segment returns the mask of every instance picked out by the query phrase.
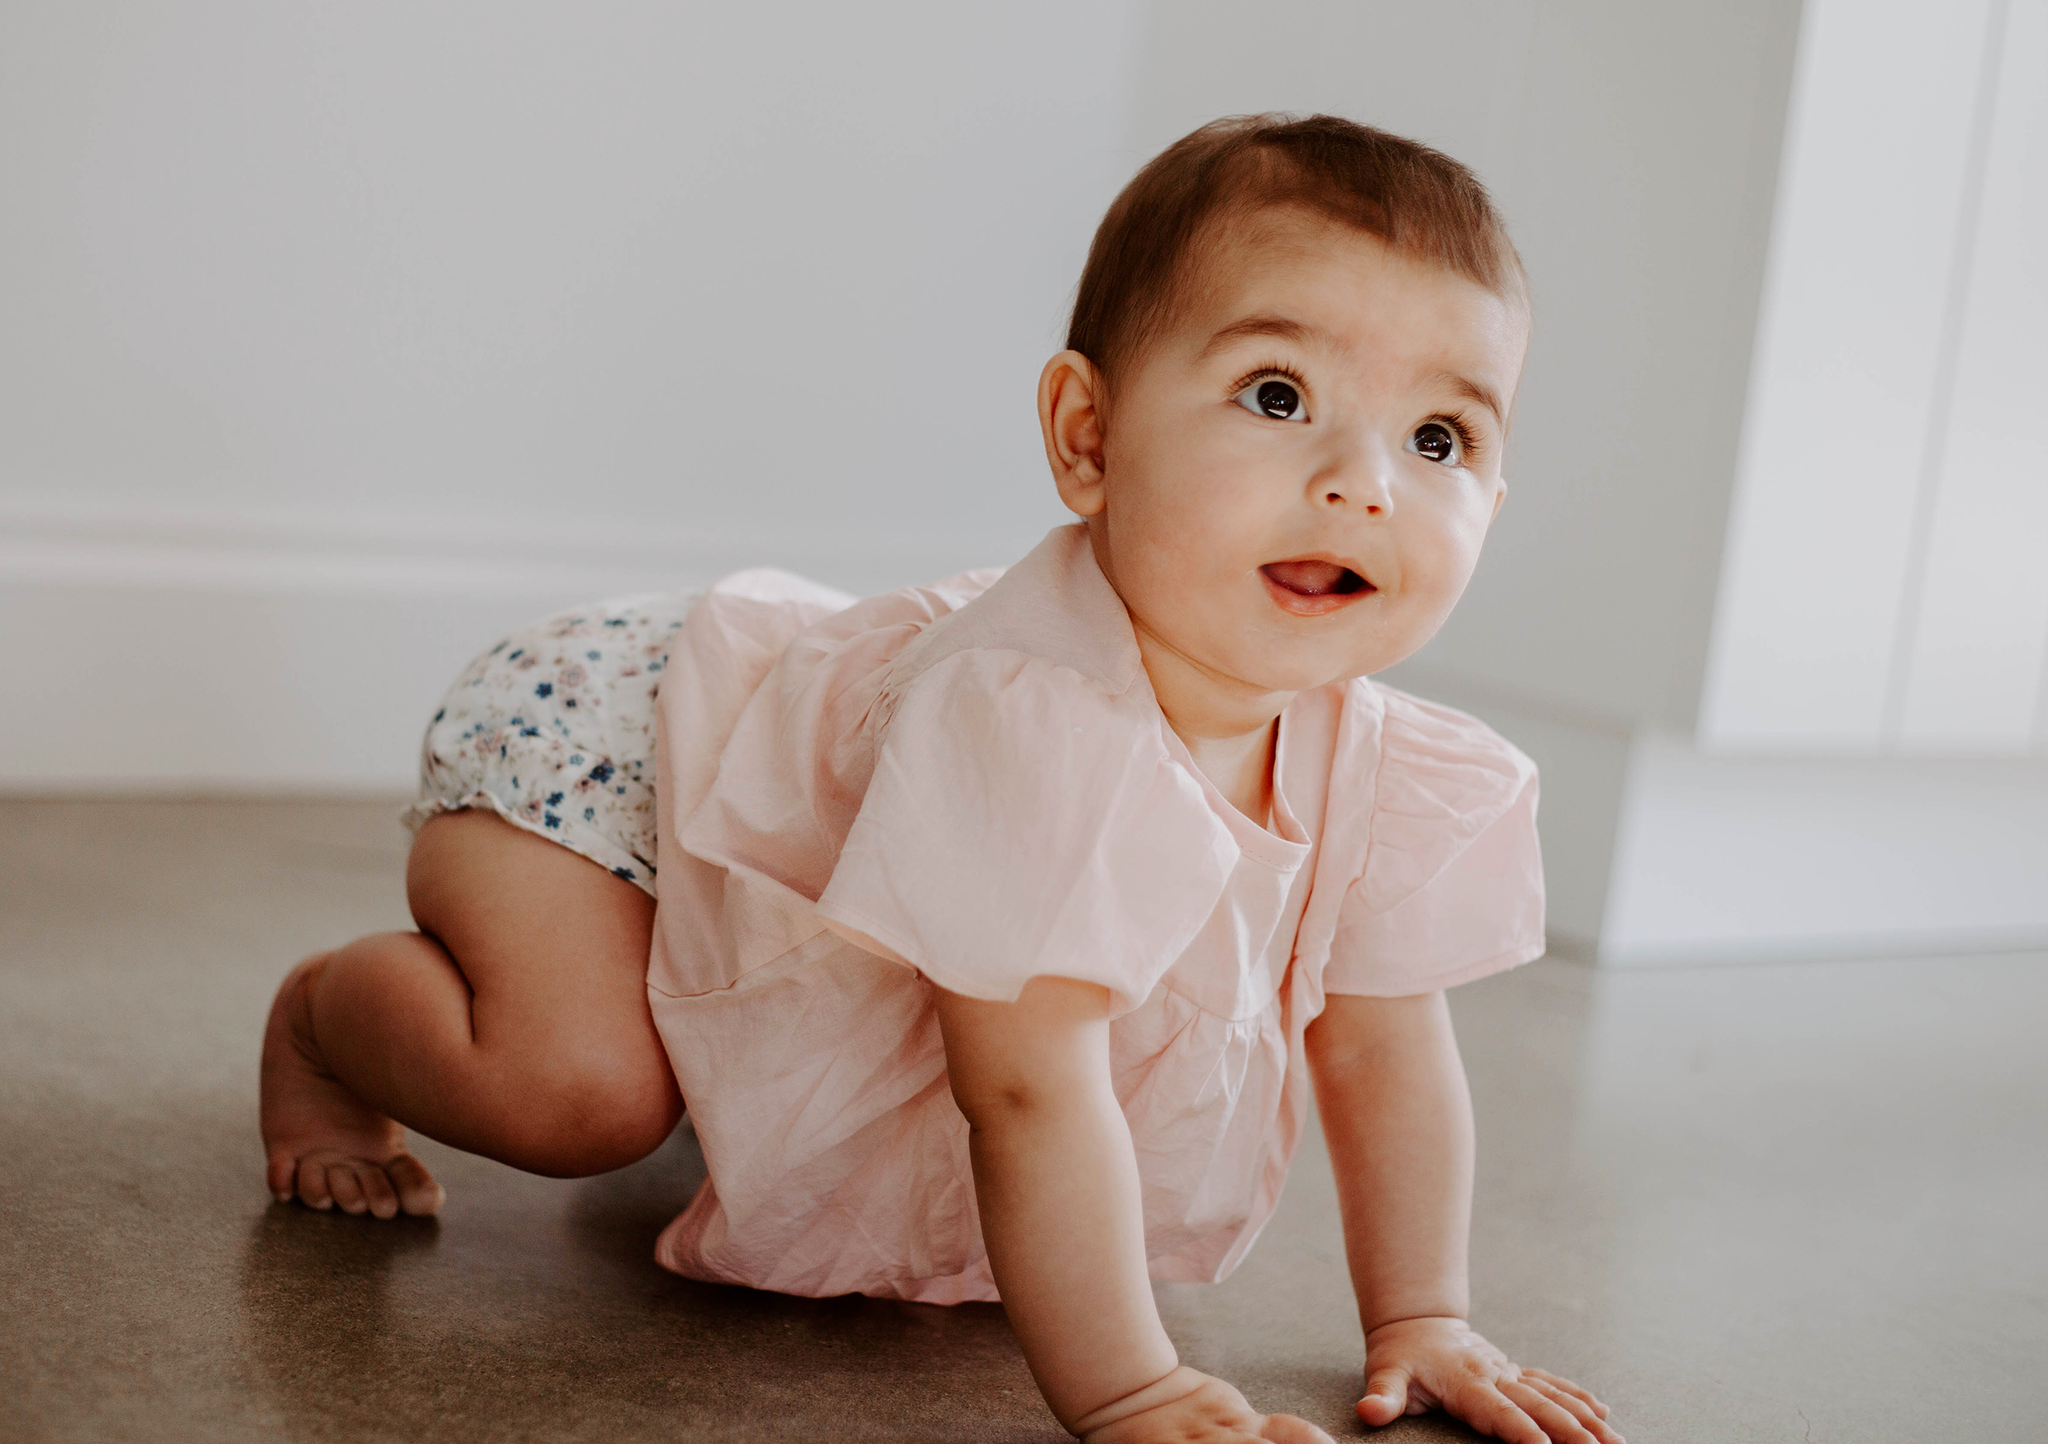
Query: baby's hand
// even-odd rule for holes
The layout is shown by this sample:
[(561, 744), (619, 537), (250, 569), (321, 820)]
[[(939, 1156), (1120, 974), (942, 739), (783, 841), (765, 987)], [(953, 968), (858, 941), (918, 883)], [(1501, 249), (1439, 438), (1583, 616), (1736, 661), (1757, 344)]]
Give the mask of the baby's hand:
[[(1184, 1366), (1132, 1397), (1133, 1404), (1143, 1404), (1146, 1398), (1162, 1397), (1164, 1401), (1121, 1414), (1115, 1404), (1079, 1421), (1074, 1428), (1085, 1444), (1261, 1444), (1333, 1444), (1330, 1435), (1293, 1415), (1261, 1415), (1252, 1409), (1241, 1393), (1227, 1383)], [(1113, 1415), (1112, 1421), (1096, 1425), (1093, 1419)]]
[(1604, 1423), (1609, 1409), (1586, 1391), (1564, 1379), (1539, 1370), (1519, 1368), (1458, 1317), (1425, 1317), (1382, 1324), (1367, 1335), (1368, 1390), (1356, 1410), (1367, 1425), (1382, 1426), (1401, 1416), (1439, 1407), (1482, 1433), (1517, 1444), (1622, 1444), (1621, 1436)]

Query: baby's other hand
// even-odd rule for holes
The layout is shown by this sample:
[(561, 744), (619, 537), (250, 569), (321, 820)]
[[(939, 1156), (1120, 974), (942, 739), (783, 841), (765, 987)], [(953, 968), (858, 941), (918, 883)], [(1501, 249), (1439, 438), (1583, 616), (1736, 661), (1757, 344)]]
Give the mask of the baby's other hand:
[(1519, 1368), (1458, 1317), (1425, 1317), (1382, 1324), (1367, 1335), (1368, 1390), (1356, 1408), (1367, 1425), (1382, 1426), (1404, 1415), (1440, 1408), (1482, 1433), (1516, 1444), (1623, 1444), (1622, 1437), (1605, 1423), (1609, 1409), (1581, 1387), (1541, 1370)]
[(1159, 1385), (1186, 1383), (1191, 1386), (1186, 1393), (1082, 1433), (1083, 1444), (1335, 1444), (1327, 1433), (1294, 1415), (1258, 1415), (1238, 1390), (1223, 1381), (1182, 1366)]

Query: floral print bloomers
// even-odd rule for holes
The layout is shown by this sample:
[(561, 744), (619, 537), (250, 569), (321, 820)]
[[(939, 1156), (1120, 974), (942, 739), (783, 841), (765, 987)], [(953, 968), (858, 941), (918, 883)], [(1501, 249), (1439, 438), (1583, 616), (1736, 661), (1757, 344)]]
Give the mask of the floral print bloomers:
[(560, 614), (513, 633), (467, 666), (426, 728), (421, 761), (421, 800), (403, 815), (412, 832), (441, 812), (486, 807), (513, 824), (570, 848), (653, 895), (656, 869), (655, 753), (656, 697), (674, 635), (697, 598), (696, 593), (666, 593), (618, 599)]

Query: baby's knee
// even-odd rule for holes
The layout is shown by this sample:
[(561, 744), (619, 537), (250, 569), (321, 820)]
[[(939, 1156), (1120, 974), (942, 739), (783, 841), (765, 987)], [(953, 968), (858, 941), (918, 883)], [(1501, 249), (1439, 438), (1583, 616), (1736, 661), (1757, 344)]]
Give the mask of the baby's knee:
[(602, 1055), (554, 1060), (541, 1070), (533, 1106), (522, 1111), (520, 1152), (530, 1160), (524, 1165), (533, 1171), (560, 1177), (579, 1177), (618, 1169), (648, 1156), (667, 1139), (682, 1115), (682, 1101), (665, 1061), (659, 1071), (649, 1066)]

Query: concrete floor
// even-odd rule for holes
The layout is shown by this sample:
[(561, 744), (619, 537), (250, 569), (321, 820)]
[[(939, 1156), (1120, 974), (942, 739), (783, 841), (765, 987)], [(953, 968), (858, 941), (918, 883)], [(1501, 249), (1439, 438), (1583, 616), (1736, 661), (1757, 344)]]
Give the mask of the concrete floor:
[[(546, 1181), (425, 1145), (451, 1196), (440, 1221), (381, 1224), (272, 1204), (262, 1188), (253, 1074), (259, 1029), (274, 980), (300, 955), (363, 931), (406, 924), (398, 883), (404, 845), (389, 808), (365, 804), (0, 802), (0, 1440), (1058, 1440), (997, 1308), (792, 1299), (684, 1282), (652, 1265), (651, 1241), (701, 1172), (686, 1131), (649, 1162), (595, 1181)], [(1477, 1098), (1482, 1156), (1475, 1234), (1475, 1322), (1518, 1358), (1569, 1374), (1600, 1392), (1633, 1442), (2048, 1440), (2048, 957), (2037, 955), (1605, 974), (1551, 961), (1462, 990), (1454, 1002)], [(1162, 1309), (1189, 1362), (1235, 1380), (1261, 1408), (1295, 1410), (1350, 1438), (1359, 1358), (1325, 1157), (1305, 1148), (1280, 1214), (1240, 1273), (1224, 1286), (1162, 1288)], [(1427, 1418), (1383, 1431), (1392, 1442), (1473, 1437)]]

